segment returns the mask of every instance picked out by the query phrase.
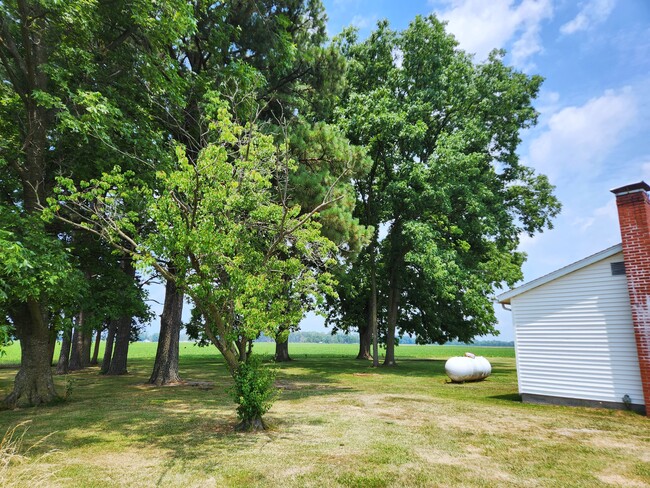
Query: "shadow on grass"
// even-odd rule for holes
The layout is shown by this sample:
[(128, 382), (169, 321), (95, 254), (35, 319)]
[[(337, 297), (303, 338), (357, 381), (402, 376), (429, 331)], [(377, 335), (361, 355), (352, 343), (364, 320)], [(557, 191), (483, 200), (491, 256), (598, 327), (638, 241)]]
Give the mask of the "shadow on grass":
[[(60, 450), (77, 449), (100, 450), (100, 444), (111, 445), (120, 450), (129, 446), (156, 447), (167, 451), (170, 458), (170, 468), (200, 459), (207, 443), (219, 451), (237, 452), (248, 449), (259, 440), (259, 435), (273, 435), (273, 431), (252, 435), (235, 433), (234, 428), (237, 423), (236, 406), (228, 390), (232, 384), (232, 380), (223, 362), (215, 357), (182, 359), (180, 373), (183, 380), (211, 382), (214, 388), (204, 389), (183, 385), (158, 387), (146, 384), (153, 361), (138, 359), (129, 361), (129, 374), (118, 376), (102, 376), (97, 368), (90, 368), (54, 378), (59, 394), (68, 388), (71, 398), (57, 405), (0, 412), (0, 425), (12, 425), (29, 418), (35, 421), (27, 437), (36, 439), (53, 432), (52, 442)], [(341, 385), (329, 374), (314, 374), (307, 379), (283, 374), (283, 369), (279, 368), (278, 382), (281, 389), (280, 401), (289, 401), (315, 396), (335, 395), (339, 393), (355, 391), (352, 387)], [(300, 415), (292, 415), (276, 420), (272, 412), (267, 415), (269, 422), (283, 429), (291, 429), (303, 420)]]
[[(56, 432), (51, 441), (61, 450), (85, 448), (93, 452), (105, 444), (118, 451), (136, 447), (155, 447), (166, 451), (169, 458), (168, 470), (182, 468), (185, 464), (199, 462), (208, 447), (212, 452), (235, 453), (247, 450), (263, 436), (273, 437), (297, 431), (303, 425), (317, 425), (328, 420), (318, 412), (302, 410), (298, 403), (282, 416), (275, 416), (272, 409), (267, 416), (273, 428), (269, 432), (251, 435), (235, 433), (236, 406), (228, 391), (232, 384), (232, 380), (222, 360), (216, 354), (181, 358), (180, 373), (184, 381), (210, 382), (214, 388), (204, 389), (186, 385), (163, 387), (146, 385), (154, 359), (134, 359), (128, 362), (130, 374), (119, 376), (101, 376), (97, 367), (71, 373), (68, 377), (55, 376), (58, 391), (63, 393), (64, 385), (71, 383), (71, 398), (63, 404), (45, 408), (27, 409), (0, 413), (0, 425), (10, 425), (30, 417), (35, 420), (29, 436), (34, 438)], [(309, 357), (275, 365), (278, 369), (277, 385), (282, 389), (278, 402), (297, 402), (312, 397), (346, 395), (359, 392), (391, 396), (402, 395), (407, 401), (418, 395), (434, 397), (438, 395), (470, 402), (476, 399), (484, 401), (492, 394), (512, 390), (512, 381), (473, 386), (451, 387), (445, 384), (444, 359), (401, 359), (396, 367), (373, 368), (371, 362), (351, 358)], [(513, 378), (514, 366), (508, 365), (508, 360), (497, 360), (493, 371)], [(491, 397), (502, 400), (518, 401), (518, 395), (508, 394)], [(390, 377), (391, 381), (382, 381), (381, 377)], [(349, 396), (340, 401), (351, 401)]]
[(490, 396), (489, 398), (497, 400), (501, 400), (509, 402), (522, 403), (522, 400), (520, 395), (516, 393), (511, 393), (513, 394), (506, 394)]

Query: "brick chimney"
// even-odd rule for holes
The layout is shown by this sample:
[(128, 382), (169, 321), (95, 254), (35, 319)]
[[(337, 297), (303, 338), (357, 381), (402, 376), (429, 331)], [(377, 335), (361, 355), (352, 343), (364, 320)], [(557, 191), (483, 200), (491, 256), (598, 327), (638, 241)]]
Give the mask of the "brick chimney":
[(650, 417), (650, 198), (647, 193), (650, 189), (650, 185), (642, 181), (611, 190), (616, 196), (628, 290), (631, 305), (633, 324), (635, 334), (646, 412)]

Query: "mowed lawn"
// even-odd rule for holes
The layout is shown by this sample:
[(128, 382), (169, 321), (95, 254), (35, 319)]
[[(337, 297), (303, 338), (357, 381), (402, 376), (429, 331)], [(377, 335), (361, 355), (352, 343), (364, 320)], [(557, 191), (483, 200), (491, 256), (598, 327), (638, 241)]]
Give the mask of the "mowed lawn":
[[(235, 405), (226, 391), (232, 383), (215, 349), (181, 345), (181, 375), (195, 386), (151, 387), (144, 384), (150, 374), (156, 344), (133, 343), (128, 376), (102, 377), (95, 368), (54, 379), (60, 392), (67, 388), (71, 394), (67, 402), (52, 407), (0, 412), (0, 435), (20, 422), (31, 421), (23, 439), (24, 460), (0, 469), (0, 486), (47, 486), (92, 487), (135, 486), (195, 487), (210, 486), (354, 487), (413, 486), (555, 487), (650, 486), (650, 420), (632, 412), (522, 404), (518, 398), (514, 353), (512, 348), (401, 346), (397, 349), (398, 367), (373, 369), (368, 362), (355, 360), (357, 345), (290, 344), (293, 362), (279, 365), (280, 396), (266, 417), (272, 428), (265, 433), (235, 434)], [(493, 365), (493, 375), (483, 382), (458, 385), (446, 382), (444, 360), (469, 350), (487, 357)], [(0, 361), (0, 395), (8, 394), (16, 368), (8, 365), (18, 361), (16, 345)], [(274, 344), (256, 344), (256, 352), (270, 355)]]

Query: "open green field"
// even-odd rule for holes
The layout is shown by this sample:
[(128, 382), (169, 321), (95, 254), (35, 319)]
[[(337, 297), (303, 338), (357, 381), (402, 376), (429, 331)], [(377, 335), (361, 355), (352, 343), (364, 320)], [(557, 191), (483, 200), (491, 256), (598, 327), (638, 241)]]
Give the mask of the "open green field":
[[(235, 407), (226, 390), (231, 381), (215, 349), (181, 345), (181, 374), (185, 380), (198, 382), (198, 386), (149, 387), (144, 384), (152, 367), (155, 343), (133, 344), (128, 376), (100, 377), (95, 368), (54, 379), (60, 391), (72, 386), (69, 401), (52, 407), (0, 412), (0, 435), (22, 421), (31, 421), (22, 443), (23, 460), (4, 468), (0, 461), (0, 486), (40, 486), (99, 487), (130, 486), (200, 487), (204, 486), (361, 487), (405, 486), (558, 487), (650, 486), (650, 424), (647, 418), (630, 412), (522, 404), (518, 398), (514, 354), (512, 348), (401, 346), (396, 350), (399, 367), (372, 369), (367, 362), (354, 360), (356, 345), (292, 344), (289, 349), (296, 360), (280, 366), (277, 383), (282, 393), (266, 417), (273, 427), (265, 433), (235, 434)], [(486, 381), (459, 385), (447, 383), (443, 368), (446, 358), (468, 350), (487, 356), (493, 366), (493, 374)], [(0, 395), (8, 393), (15, 372), (16, 346), (11, 347), (0, 368)], [(257, 344), (256, 352), (270, 353), (274, 344)]]
[[(508, 347), (443, 346), (418, 346), (406, 345), (397, 347), (396, 353), (400, 358), (447, 358), (456, 355), (461, 355), (470, 350), (479, 355), (494, 357), (514, 357), (514, 348)], [(315, 357), (336, 357), (347, 358), (356, 356), (359, 346), (355, 344), (325, 344), (293, 343), (289, 347), (292, 358)], [(149, 342), (137, 342), (129, 345), (129, 359), (153, 359), (156, 353), (157, 343)], [(180, 346), (180, 353), (183, 358), (218, 356), (218, 351), (212, 347), (198, 347), (192, 342), (183, 342)], [(6, 354), (0, 358), (0, 366), (7, 365), (18, 365), (20, 361), (20, 349), (19, 344), (15, 343), (5, 350)], [(261, 342), (254, 345), (254, 352), (261, 355), (272, 356), (275, 352), (275, 343), (269, 342)], [(58, 357), (60, 343), (58, 343), (55, 352), (55, 362)], [(103, 341), (100, 350), (100, 359), (103, 352)]]

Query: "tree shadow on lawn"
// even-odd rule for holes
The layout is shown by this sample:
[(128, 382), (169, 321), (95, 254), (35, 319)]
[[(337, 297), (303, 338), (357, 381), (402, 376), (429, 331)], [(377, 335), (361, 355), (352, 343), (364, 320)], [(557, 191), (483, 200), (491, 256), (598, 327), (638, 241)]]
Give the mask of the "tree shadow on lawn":
[[(145, 385), (149, 371), (139, 359), (129, 363), (130, 374), (119, 376), (100, 376), (96, 367), (75, 372), (65, 377), (55, 376), (58, 391), (63, 394), (65, 382), (72, 383), (70, 399), (57, 405), (0, 412), (0, 426), (11, 426), (27, 419), (34, 420), (26, 438), (27, 442), (37, 440), (53, 432), (48, 442), (34, 450), (35, 455), (54, 446), (59, 450), (80, 449), (100, 453), (110, 450), (116, 453), (133, 448), (146, 450), (149, 446), (167, 451), (176, 464), (185, 460), (196, 461), (207, 446), (216, 451), (230, 451), (245, 450), (257, 441), (260, 434), (250, 435), (235, 433), (234, 428), (237, 423), (236, 406), (227, 390), (233, 383), (223, 363), (197, 361), (185, 362), (189, 369), (181, 369), (181, 376), (185, 379), (211, 381), (214, 388), (206, 389), (183, 385), (164, 387)], [(337, 385), (334, 380), (321, 376), (311, 378), (308, 382), (285, 376), (280, 370), (278, 381), (281, 390), (279, 401), (289, 401), (314, 396), (334, 395), (355, 390), (347, 385)], [(283, 429), (289, 429), (303, 421), (299, 415), (275, 419), (272, 410), (266, 418)]]
[[(129, 360), (130, 374), (122, 376), (100, 376), (97, 368), (76, 372), (66, 377), (54, 377), (60, 393), (66, 381), (72, 380), (71, 399), (62, 404), (43, 408), (27, 409), (0, 413), (0, 425), (13, 425), (30, 417), (34, 421), (27, 437), (36, 440), (56, 431), (47, 444), (62, 450), (86, 448), (94, 454), (111, 450), (117, 454), (134, 449), (144, 450), (151, 446), (167, 452), (171, 470), (200, 458), (208, 448), (212, 452), (235, 452), (248, 449), (264, 435), (272, 436), (295, 430), (319, 421), (319, 416), (298, 407), (275, 418), (273, 410), (265, 417), (277, 426), (275, 431), (251, 435), (234, 433), (236, 405), (227, 391), (233, 381), (219, 357), (181, 358), (181, 377), (187, 381), (211, 381), (214, 387), (208, 390), (185, 385), (160, 387), (146, 385), (153, 361), (145, 359)], [(444, 359), (401, 359), (397, 367), (373, 368), (370, 362), (348, 358), (306, 358), (278, 365), (278, 385), (281, 389), (280, 402), (300, 401), (309, 397), (361, 393), (386, 395), (409, 394), (444, 395), (469, 401), (475, 398), (485, 401), (492, 394), (511, 388), (515, 370), (508, 360), (497, 361), (493, 368), (495, 374), (509, 375), (508, 383), (476, 386), (445, 385)], [(494, 399), (512, 401), (511, 396), (498, 394)], [(420, 381), (427, 378), (435, 381)]]

